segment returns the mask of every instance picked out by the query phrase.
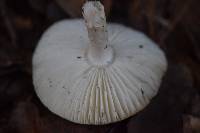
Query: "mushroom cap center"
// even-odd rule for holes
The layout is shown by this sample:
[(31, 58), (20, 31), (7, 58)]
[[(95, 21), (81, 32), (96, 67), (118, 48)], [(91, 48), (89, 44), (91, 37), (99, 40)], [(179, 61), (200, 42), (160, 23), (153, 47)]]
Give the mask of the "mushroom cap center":
[[(114, 51), (114, 49), (110, 46), (106, 46), (105, 48), (101, 48), (101, 47), (97, 49), (95, 48), (91, 48), (94, 46), (92, 46), (89, 48), (88, 49), (87, 53), (88, 63), (95, 66), (107, 66), (112, 64), (114, 60), (114, 55), (113, 57)], [(99, 53), (101, 54), (98, 54)]]

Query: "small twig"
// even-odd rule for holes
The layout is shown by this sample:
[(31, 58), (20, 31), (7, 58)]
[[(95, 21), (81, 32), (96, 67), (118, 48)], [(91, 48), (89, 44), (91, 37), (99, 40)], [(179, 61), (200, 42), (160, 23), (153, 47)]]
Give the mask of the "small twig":
[[(170, 29), (170, 25), (169, 21), (161, 16), (159, 16), (155, 14), (156, 15), (152, 16), (153, 18), (151, 19), (155, 22), (153, 23), (158, 23), (159, 24), (166, 29), (170, 30), (168, 29)], [(144, 14), (148, 19), (150, 17), (149, 14)]]
[(154, 16), (155, 21), (161, 25), (162, 26), (166, 28), (167, 29), (169, 29), (170, 25), (170, 23), (168, 22), (169, 21), (164, 18), (160, 16)]

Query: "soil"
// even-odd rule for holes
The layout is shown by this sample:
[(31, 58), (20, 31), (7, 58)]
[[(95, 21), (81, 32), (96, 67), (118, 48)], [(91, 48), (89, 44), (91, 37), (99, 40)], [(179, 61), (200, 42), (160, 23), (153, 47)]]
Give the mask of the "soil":
[[(32, 81), (32, 55), (39, 39), (44, 31), (53, 23), (63, 19), (70, 19), (81, 16), (75, 12), (68, 13), (64, 8), (69, 8), (69, 6), (60, 7), (55, 0), (1, 0), (0, 3), (0, 133), (80, 133), (127, 133), (191, 133), (200, 133), (200, 41), (200, 0), (133, 0), (115, 0), (101, 1), (105, 4), (107, 17), (108, 22), (113, 22), (120, 23), (135, 29), (142, 31), (157, 43), (165, 52), (169, 64), (168, 69), (162, 83), (158, 94), (147, 107), (136, 115), (129, 118), (123, 121), (112, 124), (101, 126), (79, 125), (63, 119), (52, 113), (41, 103), (35, 93)], [(76, 2), (70, 3), (70, 0), (64, 1), (72, 5)], [(76, 11), (80, 9), (74, 5), (74, 6)]]

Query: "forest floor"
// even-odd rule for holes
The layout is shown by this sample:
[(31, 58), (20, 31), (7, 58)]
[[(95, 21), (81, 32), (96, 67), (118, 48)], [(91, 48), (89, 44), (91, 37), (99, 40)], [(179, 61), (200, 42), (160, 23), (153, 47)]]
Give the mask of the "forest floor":
[(200, 133), (200, 15), (199, 0), (114, 0), (101, 0), (104, 3), (108, 22), (113, 22), (120, 23), (143, 32), (156, 42), (165, 52), (168, 62), (168, 69), (162, 83), (158, 94), (147, 107), (136, 115), (123, 121), (112, 124), (101, 126), (89, 126), (76, 124), (63, 119), (51, 113), (40, 101), (36, 95), (34, 89), (32, 82), (32, 55), (39, 39), (44, 31), (53, 23), (63, 19), (69, 19), (81, 17), (81, 6), (84, 0), (6, 0), (1, 0), (0, 3), (0, 133), (69, 133), (93, 133), (120, 133), (118, 132), (136, 133)]

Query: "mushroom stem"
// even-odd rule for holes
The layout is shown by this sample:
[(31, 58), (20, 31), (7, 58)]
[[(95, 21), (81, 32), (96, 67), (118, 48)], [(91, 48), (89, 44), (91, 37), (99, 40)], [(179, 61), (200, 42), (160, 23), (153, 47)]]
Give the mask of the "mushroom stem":
[(91, 2), (86, 2), (83, 7), (83, 16), (85, 20), (86, 25), (88, 32), (88, 38), (89, 36), (90, 44), (88, 50), (88, 57), (90, 62), (96, 65), (107, 65), (111, 63), (112, 63), (113, 57), (113, 50), (109, 44), (108, 43), (108, 35), (106, 27), (106, 19), (103, 5), (98, 1), (89, 1)]

